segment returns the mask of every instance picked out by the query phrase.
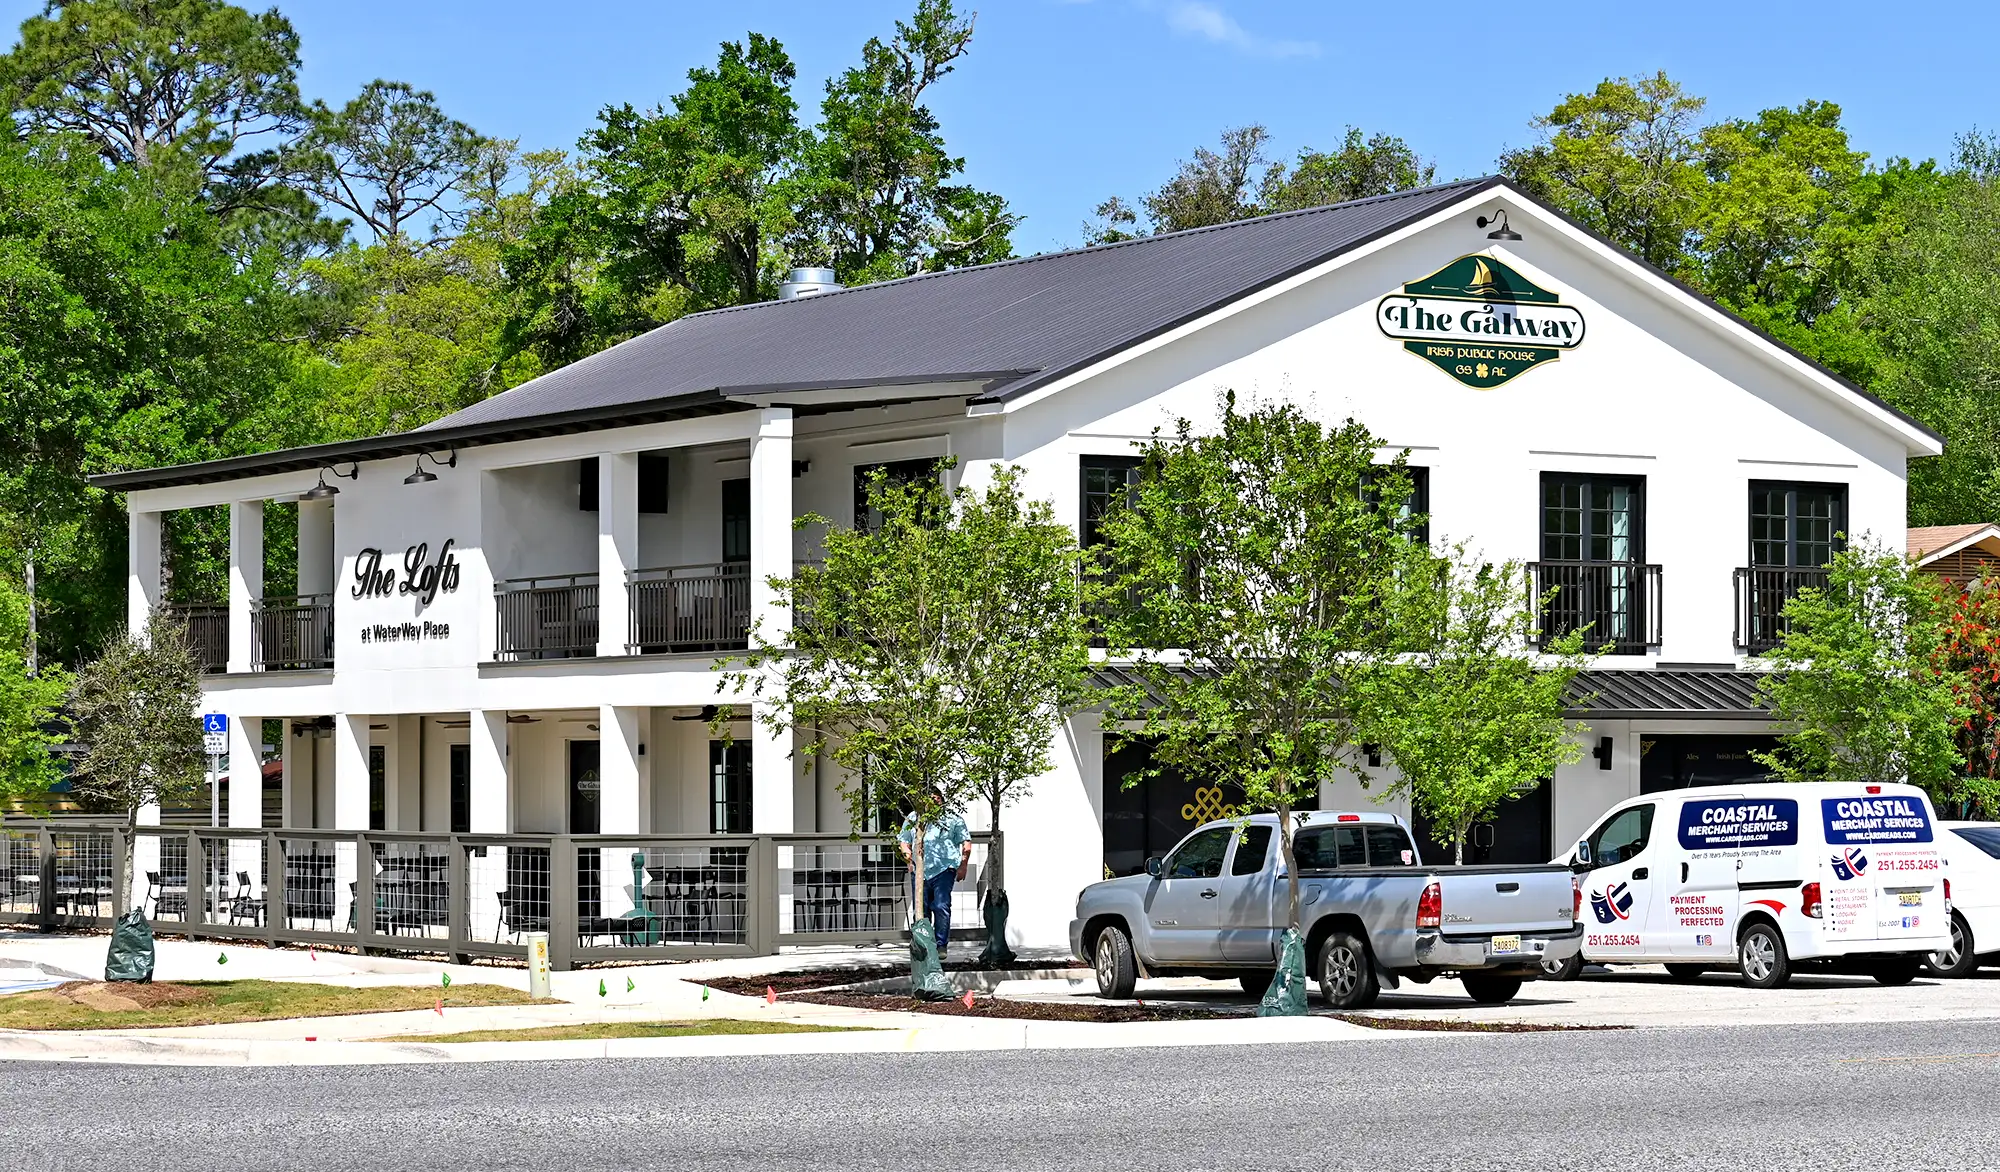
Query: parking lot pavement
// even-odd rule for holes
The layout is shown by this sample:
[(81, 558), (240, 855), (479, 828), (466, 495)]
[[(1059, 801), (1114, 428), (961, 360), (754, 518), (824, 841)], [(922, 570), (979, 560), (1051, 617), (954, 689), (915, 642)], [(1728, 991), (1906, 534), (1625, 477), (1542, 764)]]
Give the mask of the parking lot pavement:
[[(1457, 980), (1437, 980), (1426, 986), (1405, 982), (1399, 990), (1385, 993), (1367, 1013), (1378, 1016), (1496, 1022), (1651, 1027), (1905, 1022), (2000, 1018), (2000, 970), (1987, 969), (1972, 978), (1945, 980), (1923, 977), (1904, 987), (1885, 987), (1864, 976), (1801, 974), (1782, 990), (1756, 990), (1745, 987), (1733, 971), (1715, 971), (1691, 982), (1674, 979), (1661, 966), (1630, 966), (1607, 970), (1589, 969), (1576, 981), (1531, 981), (1508, 1005), (1474, 1005)], [(1137, 998), (1149, 1005), (1189, 1004), (1222, 1008), (1255, 1004), (1237, 984), (1180, 978), (1139, 982)], [(1002, 996), (1097, 1002), (1093, 979), (1070, 982), (1024, 982), (1001, 989)], [(1315, 991), (1309, 1003), (1315, 1012), (1323, 1009)]]

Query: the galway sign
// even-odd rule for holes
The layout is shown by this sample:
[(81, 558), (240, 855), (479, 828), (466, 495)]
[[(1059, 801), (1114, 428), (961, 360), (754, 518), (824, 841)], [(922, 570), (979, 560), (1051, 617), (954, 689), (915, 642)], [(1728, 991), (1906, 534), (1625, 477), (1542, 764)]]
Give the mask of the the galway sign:
[(1536, 366), (1553, 361), (1582, 343), (1586, 326), (1580, 312), (1494, 258), (1476, 254), (1465, 256), (1379, 300), (1376, 320), (1383, 333), (1469, 387), (1489, 390)]

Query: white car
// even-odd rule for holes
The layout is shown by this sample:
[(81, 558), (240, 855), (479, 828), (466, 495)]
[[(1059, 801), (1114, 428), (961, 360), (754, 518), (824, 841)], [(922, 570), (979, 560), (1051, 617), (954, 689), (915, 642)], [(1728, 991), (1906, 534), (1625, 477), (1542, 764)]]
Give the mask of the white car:
[(1940, 822), (1939, 843), (1946, 857), (1951, 884), (1951, 946), (1930, 955), (1929, 968), (1942, 977), (1970, 976), (1982, 963), (2000, 963), (2000, 822)]

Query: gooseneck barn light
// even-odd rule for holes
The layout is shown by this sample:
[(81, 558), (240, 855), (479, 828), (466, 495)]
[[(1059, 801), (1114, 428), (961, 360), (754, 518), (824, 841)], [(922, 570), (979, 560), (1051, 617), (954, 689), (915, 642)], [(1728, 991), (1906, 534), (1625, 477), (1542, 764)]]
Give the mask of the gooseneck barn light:
[(325, 477), (329, 472), (337, 478), (358, 480), (358, 463), (351, 463), (349, 472), (341, 473), (335, 465), (328, 465), (320, 470), (318, 483), (297, 498), (302, 502), (319, 502), (329, 500), (340, 492), (338, 486), (326, 484)]
[(1496, 223), (1498, 228), (1488, 234), (1488, 239), (1502, 241), (1521, 241), (1524, 237), (1510, 228), (1505, 209), (1497, 209), (1491, 216), (1481, 216), (1476, 219), (1476, 226), (1483, 228)]
[(433, 482), (438, 479), (435, 473), (426, 470), (423, 465), (428, 458), (434, 467), (456, 468), (456, 449), (450, 449), (445, 459), (441, 461), (436, 457), (427, 452), (421, 452), (417, 455), (415, 471), (404, 479), (403, 483), (409, 485)]

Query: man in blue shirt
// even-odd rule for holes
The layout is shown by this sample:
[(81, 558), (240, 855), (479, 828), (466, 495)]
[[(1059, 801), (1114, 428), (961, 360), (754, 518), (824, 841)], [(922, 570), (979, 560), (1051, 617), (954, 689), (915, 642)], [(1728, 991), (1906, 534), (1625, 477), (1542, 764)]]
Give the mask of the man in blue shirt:
[[(939, 960), (943, 959), (948, 949), (951, 895), (956, 881), (964, 879), (967, 874), (971, 849), (969, 832), (962, 818), (954, 812), (946, 812), (926, 822), (921, 852), (924, 879), (922, 897), (924, 913), (932, 920), (937, 943)], [(916, 816), (913, 812), (906, 819), (898, 835), (899, 848), (913, 869), (916, 863), (910, 856)]]

